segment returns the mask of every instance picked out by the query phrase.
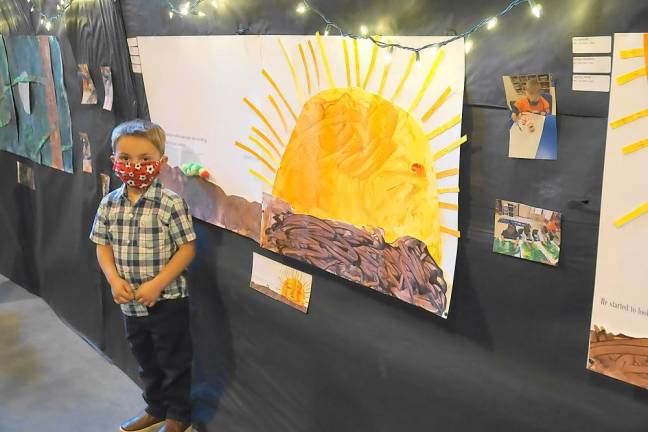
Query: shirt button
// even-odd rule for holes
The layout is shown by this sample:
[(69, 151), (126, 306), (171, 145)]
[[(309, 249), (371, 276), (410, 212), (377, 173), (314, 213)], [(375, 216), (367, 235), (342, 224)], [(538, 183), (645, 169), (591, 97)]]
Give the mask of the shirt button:
[(129, 213), (129, 217), (132, 218), (133, 217), (133, 213)]

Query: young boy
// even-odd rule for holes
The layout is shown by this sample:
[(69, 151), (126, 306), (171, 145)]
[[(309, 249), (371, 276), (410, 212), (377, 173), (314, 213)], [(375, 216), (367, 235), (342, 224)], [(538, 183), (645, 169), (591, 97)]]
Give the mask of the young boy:
[(165, 133), (159, 125), (143, 120), (133, 120), (118, 125), (112, 132), (113, 170), (125, 185), (105, 196), (99, 205), (90, 238), (95, 243), (99, 264), (110, 285), (114, 301), (120, 305), (124, 314), (126, 332), (133, 354), (140, 366), (140, 375), (144, 384), (143, 398), (148, 405), (143, 412), (121, 424), (121, 432), (146, 431), (183, 432), (191, 427), (191, 406), (190, 401), (192, 346), (189, 330), (189, 313), (188, 294), (185, 270), (195, 255), (195, 234), (187, 205), (181, 197), (162, 187), (156, 177), (167, 159), (164, 155)]
[(530, 78), (526, 83), (525, 90), (526, 92), (526, 96), (516, 101), (514, 105), (517, 111), (512, 114), (513, 121), (517, 121), (522, 113), (528, 112), (543, 115), (547, 115), (551, 114), (551, 108), (548, 101), (543, 97), (541, 95), (541, 86), (538, 80), (534, 78)]

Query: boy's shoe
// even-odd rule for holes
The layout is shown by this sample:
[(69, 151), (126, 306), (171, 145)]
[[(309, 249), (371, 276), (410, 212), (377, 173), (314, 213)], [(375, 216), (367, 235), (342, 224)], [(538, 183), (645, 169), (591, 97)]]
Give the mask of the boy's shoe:
[(170, 419), (166, 419), (164, 424), (158, 432), (190, 432), (192, 429), (190, 423), (184, 423), (176, 420)]
[(163, 419), (156, 418), (152, 416), (146, 412), (142, 412), (142, 413), (126, 421), (121, 425), (120, 432), (154, 432), (158, 431), (163, 424), (165, 420)]

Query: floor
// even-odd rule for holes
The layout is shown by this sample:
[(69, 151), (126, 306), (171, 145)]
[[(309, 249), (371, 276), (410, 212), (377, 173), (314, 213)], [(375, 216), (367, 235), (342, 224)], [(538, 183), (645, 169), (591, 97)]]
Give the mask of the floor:
[(140, 390), (135, 383), (63, 323), (42, 299), (31, 294), (0, 275), (0, 431), (5, 432), (41, 431), (46, 432), (80, 431), (87, 432), (99, 431), (104, 432), (118, 431), (121, 421), (135, 414), (143, 405)]

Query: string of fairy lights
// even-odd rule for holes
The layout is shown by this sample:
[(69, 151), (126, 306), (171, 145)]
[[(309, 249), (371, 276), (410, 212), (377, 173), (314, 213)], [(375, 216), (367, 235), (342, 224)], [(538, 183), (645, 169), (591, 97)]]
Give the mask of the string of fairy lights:
[[(414, 52), (418, 61), (421, 52), (428, 49), (435, 50), (456, 40), (465, 39), (465, 50), (468, 54), (473, 48), (474, 44), (470, 36), (484, 27), (488, 30), (495, 30), (499, 19), (517, 7), (523, 5), (528, 5), (533, 16), (540, 18), (542, 14), (542, 5), (534, 0), (513, 0), (502, 10), (477, 22), (463, 32), (442, 41), (417, 47), (409, 46), (388, 40), (384, 41), (377, 35), (372, 35), (368, 26), (362, 23), (359, 27), (359, 33), (350, 32), (328, 17), (324, 12), (312, 5), (311, 0), (303, 0), (295, 5), (295, 11), (302, 16), (310, 11), (320, 18), (324, 24), (324, 35), (328, 36), (332, 31), (339, 35), (355, 39), (369, 40), (378, 47), (387, 49), (389, 57), (395, 48)], [(205, 5), (214, 9), (219, 9), (223, 0), (188, 0), (178, 4), (171, 0), (167, 0), (169, 18), (172, 19), (177, 15), (181, 17), (193, 16), (204, 17), (208, 14), (203, 10)], [(35, 2), (37, 0), (26, 0), (32, 13), (38, 14), (41, 24), (49, 31), (54, 23), (61, 21), (67, 11), (75, 0), (59, 0), (56, 5), (56, 13), (51, 15), (46, 14)]]

